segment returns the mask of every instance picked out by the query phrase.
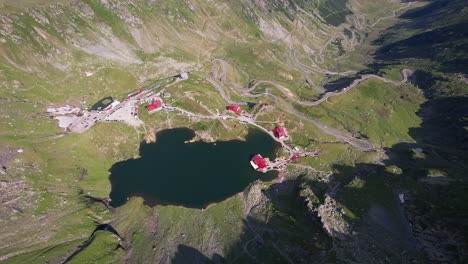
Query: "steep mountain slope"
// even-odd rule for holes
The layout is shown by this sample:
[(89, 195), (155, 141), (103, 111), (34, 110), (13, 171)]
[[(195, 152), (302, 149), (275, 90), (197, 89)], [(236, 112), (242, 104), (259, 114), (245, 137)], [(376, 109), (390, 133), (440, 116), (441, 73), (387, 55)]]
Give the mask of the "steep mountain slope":
[[(259, 0), (221, 1), (67, 0), (7, 1), (0, 4), (0, 262), (13, 263), (113, 262), (144, 263), (363, 263), (466, 262), (467, 226), (467, 99), (468, 29), (466, 0), (409, 1), (365, 0)], [(255, 108), (256, 120), (271, 130), (278, 122), (290, 128), (290, 145), (319, 151), (320, 157), (302, 157), (272, 182), (255, 182), (242, 193), (201, 210), (169, 205), (148, 206), (139, 198), (131, 198), (123, 207), (109, 207), (110, 184), (108, 171), (114, 163), (138, 156), (139, 142), (154, 140), (155, 130), (187, 126), (195, 130), (199, 139), (208, 141), (243, 139), (250, 129), (231, 120), (207, 120), (169, 112), (159, 115), (140, 114), (145, 125), (136, 128), (116, 123), (99, 124), (83, 134), (64, 133), (47, 108), (68, 105), (85, 108), (108, 96), (123, 97), (137, 88), (156, 85), (183, 71), (190, 71), (190, 79), (173, 85), (171, 104), (201, 115), (211, 115), (224, 109), (229, 100), (270, 104), (263, 112)], [(220, 89), (212, 85), (219, 81)]]

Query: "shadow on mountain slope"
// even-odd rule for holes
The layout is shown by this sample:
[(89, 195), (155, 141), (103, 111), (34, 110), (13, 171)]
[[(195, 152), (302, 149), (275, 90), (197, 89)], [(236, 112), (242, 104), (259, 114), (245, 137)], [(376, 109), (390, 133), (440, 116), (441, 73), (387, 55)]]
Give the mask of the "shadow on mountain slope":
[(183, 264), (187, 263), (198, 264), (209, 263), (210, 259), (202, 254), (201, 252), (194, 248), (189, 246), (183, 245), (179, 245), (176, 252), (175, 256), (172, 258), (172, 262), (170, 263), (177, 264)]
[[(263, 204), (253, 207), (244, 221), (244, 231), (235, 244), (224, 257), (199, 257), (202, 262), (229, 263), (403, 263), (425, 262), (464, 263), (468, 260), (468, 137), (466, 131), (468, 119), (467, 77), (456, 72), (466, 73), (468, 64), (468, 22), (460, 15), (466, 10), (463, 0), (436, 0), (425, 6), (400, 15), (405, 21), (389, 29), (375, 44), (382, 45), (375, 55), (377, 63), (369, 66), (377, 71), (386, 66), (409, 63), (417, 70), (410, 81), (421, 89), (427, 100), (420, 107), (418, 114), (422, 121), (420, 127), (411, 128), (408, 132), (415, 142), (403, 142), (384, 149), (385, 157), (380, 164), (360, 163), (351, 166), (335, 165), (329, 183), (305, 176), (273, 185), (261, 193), (267, 198)], [(201, 254), (198, 250), (181, 246), (173, 260), (174, 264), (186, 252), (191, 252), (195, 257)]]
[[(201, 260), (195, 263), (206, 263), (209, 259), (209, 263), (309, 263), (313, 260), (330, 262), (335, 259), (333, 254), (331, 240), (323, 230), (318, 219), (307, 211), (303, 200), (297, 195), (301, 188), (301, 180), (295, 179), (276, 184), (265, 190), (261, 190), (257, 185), (252, 185), (245, 193), (247, 199), (251, 196), (261, 197), (261, 201), (252, 206), (243, 222), (243, 231), (235, 244), (230, 248), (225, 256), (221, 257), (217, 255), (207, 258), (196, 258)], [(184, 245), (180, 245), (177, 252), (172, 260), (172, 263), (182, 263), (188, 252), (195, 257), (202, 253), (193, 248), (188, 248)]]
[(375, 70), (388, 65), (406, 64), (416, 70), (410, 81), (421, 89), (427, 101), (421, 105), (418, 114), (422, 121), (421, 126), (407, 131), (416, 143), (400, 143), (384, 150), (389, 158), (383, 161), (386, 168), (392, 172), (387, 181), (393, 188), (404, 194), (404, 212), (411, 225), (419, 245), (429, 260), (439, 262), (462, 263), (467, 261), (468, 227), (466, 219), (468, 219), (468, 168), (468, 136), (466, 132), (468, 125), (468, 96), (466, 70), (468, 63), (468, 29), (466, 1), (458, 0), (453, 1), (436, 0), (425, 6), (407, 12), (400, 16), (406, 20), (389, 29), (375, 44), (384, 45), (375, 53), (378, 64), (373, 65)]
[[(425, 6), (407, 11), (399, 17), (404, 20), (384, 32), (379, 39), (374, 42), (375, 45), (381, 46), (375, 54), (376, 64), (388, 65), (399, 64), (404, 60), (425, 59), (430, 61), (423, 63), (445, 72), (465, 72), (468, 65), (468, 28), (468, 22), (465, 17), (468, 15), (468, 9), (464, 0), (436, 0)], [(373, 66), (374, 70), (378, 67)]]
[[(449, 72), (456, 72), (465, 71), (468, 64), (468, 57), (466, 53), (468, 49), (468, 41), (465, 40), (468, 38), (468, 22), (463, 22), (422, 33), (403, 40), (398, 41), (380, 48), (377, 53), (377, 59), (392, 58), (392, 61), (398, 61), (411, 58), (436, 60), (441, 62), (440, 69)], [(449, 45), (454, 47), (454, 49), (448, 50), (445, 48)]]
[[(357, 263), (411, 263), (415, 261), (429, 261), (459, 263), (466, 261), (468, 203), (465, 159), (466, 149), (456, 142), (460, 142), (459, 134), (467, 122), (455, 116), (443, 120), (443, 115), (437, 117), (422, 115), (429, 107), (444, 111), (449, 106), (459, 109), (468, 106), (468, 99), (463, 97), (450, 97), (445, 99), (430, 101), (422, 105), (419, 113), (423, 121), (420, 127), (409, 130), (416, 143), (400, 143), (384, 150), (388, 157), (382, 164), (359, 163), (354, 166), (336, 165), (330, 182), (326, 183), (305, 176), (272, 185), (261, 193), (267, 200), (252, 208), (244, 221), (244, 230), (238, 240), (225, 256), (204, 257), (198, 250), (182, 245), (178, 249), (172, 263), (181, 263), (188, 257), (196, 263), (320, 263), (328, 262)], [(442, 123), (450, 123), (450, 127), (439, 128), (434, 118)], [(434, 139), (434, 132), (439, 136)]]

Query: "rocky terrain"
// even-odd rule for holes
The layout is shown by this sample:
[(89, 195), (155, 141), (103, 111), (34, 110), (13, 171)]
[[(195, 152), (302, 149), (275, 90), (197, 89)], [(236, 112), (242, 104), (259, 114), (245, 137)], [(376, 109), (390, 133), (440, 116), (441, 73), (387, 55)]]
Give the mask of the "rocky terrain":
[[(389, 0), (328, 0), (153, 1), (131, 0), (49, 0), (17, 1), (5, 0), (0, 6), (0, 262), (11, 263), (400, 263), (467, 263), (467, 253), (467, 123), (468, 9), (464, 0), (403, 1)], [(109, 207), (109, 168), (117, 162), (138, 157), (139, 143), (155, 141), (155, 132), (168, 128), (187, 127), (194, 129), (198, 139), (209, 142), (221, 140), (244, 139), (251, 127), (235, 119), (204, 119), (199, 116), (213, 116), (224, 111), (228, 102), (256, 103), (251, 110), (258, 124), (271, 130), (278, 124), (290, 128), (289, 144), (320, 155), (301, 157), (272, 181), (256, 181), (241, 193), (200, 210), (171, 205), (149, 205), (136, 196), (117, 208)], [(140, 110), (141, 126), (131, 127), (116, 122), (99, 124), (83, 134), (65, 133), (63, 129), (49, 110), (89, 109), (94, 103), (109, 96), (119, 99), (138, 89), (157, 86), (181, 72), (190, 72), (190, 78), (171, 87), (166, 103), (187, 112), (162, 111), (154, 116)]]

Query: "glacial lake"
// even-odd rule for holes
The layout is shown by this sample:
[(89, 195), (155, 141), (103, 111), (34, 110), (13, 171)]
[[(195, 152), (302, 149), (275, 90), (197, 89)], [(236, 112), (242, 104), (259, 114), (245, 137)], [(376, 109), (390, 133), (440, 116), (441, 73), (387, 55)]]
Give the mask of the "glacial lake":
[(178, 128), (158, 132), (156, 143), (141, 143), (139, 151), (141, 157), (116, 163), (110, 168), (110, 180), (112, 188), (110, 195), (111, 201), (110, 206), (117, 207), (123, 205), (130, 197), (139, 196), (144, 198), (145, 204), (152, 205), (179, 205), (192, 208), (203, 208), (212, 203), (219, 202), (242, 191), (252, 182), (256, 180), (271, 180), (277, 176), (276, 172), (261, 173), (254, 171), (249, 162), (252, 155), (259, 153), (264, 157), (275, 158), (275, 152), (281, 146), (264, 132), (252, 129), (244, 141), (237, 140), (208, 143), (200, 141), (188, 143), (195, 135), (194, 131), (186, 128)]

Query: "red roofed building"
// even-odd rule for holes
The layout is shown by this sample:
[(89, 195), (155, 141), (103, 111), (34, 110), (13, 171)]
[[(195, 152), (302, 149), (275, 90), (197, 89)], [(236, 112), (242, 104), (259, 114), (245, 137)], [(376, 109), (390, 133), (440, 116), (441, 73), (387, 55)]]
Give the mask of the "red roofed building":
[(154, 111), (160, 110), (161, 106), (162, 106), (162, 102), (160, 100), (156, 99), (154, 100), (153, 100), (151, 104), (147, 105), (146, 108), (149, 113), (156, 112)]
[(250, 162), (253, 168), (258, 171), (263, 170), (267, 168), (267, 165), (266, 160), (259, 154), (257, 154), (253, 156)]
[(288, 137), (286, 129), (283, 127), (276, 127), (273, 131), (275, 137), (279, 139), (284, 139)]
[(237, 105), (232, 105), (228, 107), (227, 110), (232, 112), (238, 115), (241, 115), (243, 111), (241, 107)]
[(295, 155), (291, 157), (291, 161), (296, 161), (298, 158), (299, 157)]

